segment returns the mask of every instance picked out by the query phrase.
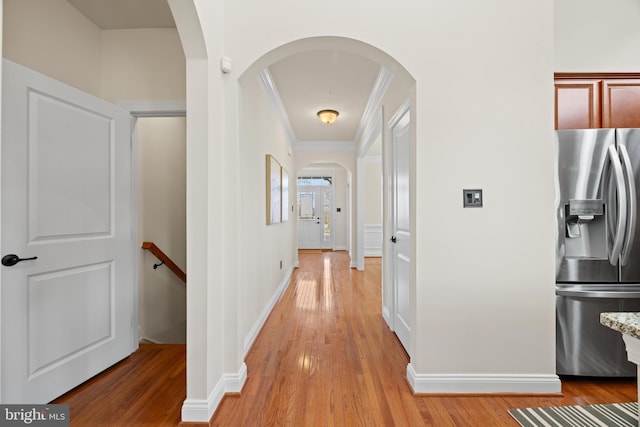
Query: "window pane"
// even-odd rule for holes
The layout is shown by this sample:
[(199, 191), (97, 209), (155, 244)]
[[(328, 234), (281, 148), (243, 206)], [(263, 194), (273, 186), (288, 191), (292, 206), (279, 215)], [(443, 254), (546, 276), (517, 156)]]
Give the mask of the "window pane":
[(319, 186), (330, 186), (332, 183), (332, 177), (298, 177), (297, 182), (298, 186), (312, 186), (310, 185)]
[(331, 215), (331, 190), (325, 190), (322, 192), (323, 202), (323, 214), (324, 222), (323, 220), (324, 230), (323, 234), (325, 242), (331, 242), (331, 225), (330, 221)]
[(300, 191), (302, 192), (298, 192), (298, 219), (312, 219), (315, 215), (315, 192), (304, 192)]

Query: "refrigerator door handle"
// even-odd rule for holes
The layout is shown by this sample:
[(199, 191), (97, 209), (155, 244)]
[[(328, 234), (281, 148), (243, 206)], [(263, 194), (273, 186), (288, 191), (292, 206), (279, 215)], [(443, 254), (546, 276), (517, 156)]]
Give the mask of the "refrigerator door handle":
[(556, 289), (556, 295), (560, 296), (573, 297), (596, 298), (640, 298), (640, 291), (617, 291), (595, 290), (562, 290)]
[(620, 159), (614, 145), (610, 145), (608, 149), (609, 156), (613, 170), (618, 198), (618, 216), (614, 240), (609, 255), (609, 260), (611, 265), (616, 266), (618, 263), (624, 241), (627, 218), (627, 202), (623, 171)]
[(621, 255), (621, 265), (624, 266), (628, 263), (631, 253), (631, 249), (634, 242), (637, 220), (637, 209), (636, 188), (634, 180), (634, 173), (629, 155), (626, 146), (620, 144), (619, 149), (625, 173), (628, 199), (628, 223), (623, 247)]

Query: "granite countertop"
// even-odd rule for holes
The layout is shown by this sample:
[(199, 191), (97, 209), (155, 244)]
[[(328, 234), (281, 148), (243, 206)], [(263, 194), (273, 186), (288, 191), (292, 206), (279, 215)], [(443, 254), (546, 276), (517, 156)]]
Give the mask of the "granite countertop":
[(608, 313), (600, 313), (600, 323), (603, 325), (627, 335), (640, 339), (640, 312), (612, 312)]

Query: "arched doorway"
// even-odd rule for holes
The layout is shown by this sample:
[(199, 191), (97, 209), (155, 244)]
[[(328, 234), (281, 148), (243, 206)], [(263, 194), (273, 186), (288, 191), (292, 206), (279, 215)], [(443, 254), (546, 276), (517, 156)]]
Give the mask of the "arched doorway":
[[(384, 263), (383, 298), (385, 317), (390, 327), (394, 330), (396, 283), (393, 250), (385, 236), (390, 228), (390, 201), (393, 196), (390, 181), (389, 150), (390, 120), (406, 99), (411, 99), (416, 84), (408, 72), (390, 57), (374, 47), (355, 40), (337, 37), (319, 37), (295, 41), (279, 47), (259, 58), (238, 79), (240, 86), (239, 144), (265, 153), (270, 150), (292, 159), (298, 176), (315, 177), (329, 181), (330, 175), (315, 174), (304, 169), (308, 165), (324, 165), (340, 163), (352, 174), (345, 189), (348, 199), (346, 213), (337, 205), (330, 207), (329, 222), (338, 215), (337, 208), (341, 209), (347, 230), (346, 247), (351, 256), (352, 267), (364, 268), (365, 209), (364, 198), (366, 173), (364, 159), (376, 140), (379, 148), (377, 189), (379, 198), (378, 247)], [(345, 140), (332, 137), (325, 127), (314, 134), (312, 130), (316, 124), (315, 111), (319, 105), (300, 100), (314, 95), (300, 96), (304, 89), (299, 82), (309, 83), (315, 80), (305, 75), (322, 68), (336, 88), (344, 86), (345, 82), (336, 82), (340, 77), (329, 70), (327, 64), (319, 65), (314, 60), (315, 52), (326, 61), (339, 63), (346, 56), (355, 63), (360, 60), (369, 65), (374, 64), (375, 73), (363, 104), (356, 130)], [(300, 248), (333, 246), (340, 247), (329, 239), (321, 242), (323, 219), (314, 211), (310, 209), (305, 218), (298, 220), (296, 241)], [(258, 191), (251, 191), (245, 185), (241, 204), (244, 208), (262, 197)], [(308, 206), (313, 206), (312, 197), (317, 194), (298, 188), (296, 195), (290, 195), (290, 200), (297, 200), (300, 193), (306, 193)], [(291, 241), (285, 231), (280, 235), (274, 227), (268, 234), (279, 242)], [(241, 239), (246, 246), (241, 253), (256, 252), (256, 240)], [(241, 149), (240, 163), (253, 162), (251, 150)], [(273, 252), (274, 240), (259, 245), (263, 251)], [(324, 84), (319, 92), (339, 104), (333, 91), (326, 93)], [(409, 275), (403, 275), (407, 290), (403, 295), (409, 295)], [(250, 281), (240, 280), (249, 289), (253, 288)], [(263, 94), (256, 89), (256, 79), (260, 82)], [(307, 234), (317, 235), (310, 239)], [(290, 81), (297, 82), (290, 87)], [(247, 172), (255, 168), (247, 167)]]
[(297, 210), (298, 249), (343, 250), (348, 251), (351, 246), (349, 237), (351, 204), (348, 196), (350, 190), (351, 172), (338, 164), (311, 164), (297, 171)]

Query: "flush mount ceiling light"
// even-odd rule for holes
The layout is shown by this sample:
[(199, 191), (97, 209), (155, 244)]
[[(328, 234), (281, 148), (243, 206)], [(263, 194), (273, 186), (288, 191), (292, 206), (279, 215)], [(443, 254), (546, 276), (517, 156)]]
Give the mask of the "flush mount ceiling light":
[(335, 110), (322, 110), (317, 113), (317, 115), (322, 122), (326, 124), (330, 124), (334, 122), (337, 118), (339, 116), (339, 112)]

